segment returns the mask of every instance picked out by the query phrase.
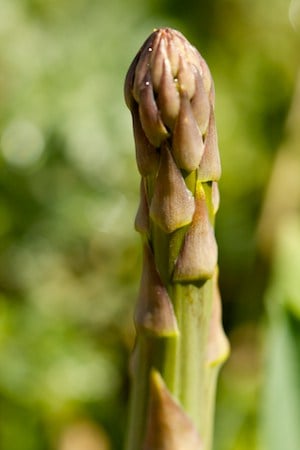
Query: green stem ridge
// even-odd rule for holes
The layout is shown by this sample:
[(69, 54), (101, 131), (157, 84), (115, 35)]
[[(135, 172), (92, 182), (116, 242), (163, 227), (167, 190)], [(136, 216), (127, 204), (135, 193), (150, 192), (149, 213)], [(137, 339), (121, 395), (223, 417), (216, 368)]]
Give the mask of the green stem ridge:
[(216, 381), (219, 369), (229, 352), (228, 342), (224, 334), (221, 321), (221, 306), (217, 280), (217, 245), (214, 233), (214, 223), (219, 204), (218, 182), (221, 172), (214, 113), (214, 86), (209, 70), (203, 58), (180, 32), (167, 28), (154, 31), (145, 42), (130, 66), (125, 83), (125, 100), (132, 114), (138, 171), (141, 175), (140, 204), (134, 225), (142, 238), (144, 255), (142, 276), (135, 314), (137, 337), (132, 363), (132, 383), (128, 434), (126, 450), (211, 450)]

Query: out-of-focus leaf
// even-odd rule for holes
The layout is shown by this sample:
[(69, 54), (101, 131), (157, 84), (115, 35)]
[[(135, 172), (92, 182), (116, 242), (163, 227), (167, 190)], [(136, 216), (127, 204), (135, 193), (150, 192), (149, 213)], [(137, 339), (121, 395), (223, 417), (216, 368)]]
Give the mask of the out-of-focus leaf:
[(300, 322), (300, 279), (299, 275), (300, 259), (300, 219), (296, 217), (289, 220), (284, 221), (279, 230), (274, 262), (274, 277), (267, 295), (267, 304), (269, 312), (266, 345), (266, 369), (262, 402), (262, 423), (263, 439), (267, 450), (298, 450), (300, 443)]
[[(267, 341), (266, 351), (267, 355), (267, 370), (265, 376), (265, 385), (263, 398), (262, 417), (263, 435), (267, 450), (298, 450), (300, 442), (300, 382), (299, 361), (300, 355), (299, 348), (296, 347), (296, 341), (291, 329), (287, 314), (283, 312), (277, 318), (271, 319), (271, 324)], [(298, 324), (298, 333), (300, 329), (300, 324)]]
[(287, 221), (283, 220), (283, 223), (280, 228), (277, 245), (277, 259), (275, 260), (274, 277), (274, 289), (278, 289), (280, 293), (277, 300), (300, 320), (300, 278), (299, 274), (300, 266), (300, 220), (293, 217)]

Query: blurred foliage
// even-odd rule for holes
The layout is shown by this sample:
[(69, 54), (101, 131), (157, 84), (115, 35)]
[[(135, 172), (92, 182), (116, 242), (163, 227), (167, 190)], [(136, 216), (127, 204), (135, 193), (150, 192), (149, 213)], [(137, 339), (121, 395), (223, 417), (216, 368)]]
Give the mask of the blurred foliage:
[(299, 276), (300, 258), (300, 214), (299, 217), (291, 217), (284, 220), (278, 233), (274, 262), (273, 274), (270, 287), (267, 292), (268, 319), (269, 325), (266, 337), (266, 370), (265, 374), (266, 380), (262, 400), (262, 412), (263, 436), (267, 449), (278, 450), (283, 448), (287, 450), (298, 450), (300, 441), (300, 431), (299, 427), (300, 419), (300, 280)]
[[(266, 189), (278, 149), (286, 137), (285, 123), (293, 94), (299, 58), (299, 0), (273, 0), (272, 5), (266, 0), (208, 0), (184, 2), (178, 0), (112, 1), (78, 0), (0, 0), (0, 384), (0, 448), (12, 450), (71, 450), (121, 449), (126, 419), (126, 405), (128, 393), (127, 361), (133, 340), (132, 312), (140, 273), (140, 245), (132, 226), (137, 205), (139, 178), (136, 168), (130, 118), (123, 101), (123, 81), (127, 68), (138, 48), (154, 27), (171, 26), (180, 29), (205, 57), (213, 73), (217, 95), (216, 111), (224, 173), (221, 182), (222, 202), (217, 222), (220, 259), (221, 289), (224, 302), (224, 322), (232, 344), (232, 356), (221, 376), (217, 410), (216, 450), (275, 449), (274, 444), (260, 438), (260, 397), (263, 374), (262, 349), (265, 343), (263, 296), (268, 280), (272, 251), (264, 258), (257, 242), (256, 229)], [(270, 331), (266, 346), (270, 355), (269, 371), (281, 378), (296, 377), (289, 352), (295, 352), (297, 313), (289, 307), (278, 306), (287, 301), (279, 287), (298, 276), (294, 271), (285, 269), (284, 263), (273, 263), (283, 268), (272, 277), (276, 292), (275, 309), (284, 309), (279, 319), (270, 319)], [(266, 406), (280, 382), (271, 377)], [(293, 396), (299, 388), (291, 382), (283, 395)], [(281, 429), (275, 416), (269, 423), (269, 429)], [(280, 349), (289, 361), (280, 363), (280, 355), (271, 352)], [(299, 234), (294, 232), (290, 249), (299, 241)]]
[[(287, 123), (287, 136), (280, 147), (274, 163), (258, 230), (263, 251), (266, 256), (269, 249), (273, 250), (270, 284), (266, 292), (267, 322), (265, 337), (264, 384), (262, 399), (262, 412), (261, 421), (262, 437), (267, 449), (278, 450), (282, 448), (289, 450), (298, 450), (300, 441), (299, 423), (300, 419), (300, 282), (299, 274), (300, 260), (300, 179), (299, 175), (300, 161), (300, 132), (299, 128), (300, 112), (300, 72)], [(280, 189), (278, 180), (285, 180), (285, 190)]]

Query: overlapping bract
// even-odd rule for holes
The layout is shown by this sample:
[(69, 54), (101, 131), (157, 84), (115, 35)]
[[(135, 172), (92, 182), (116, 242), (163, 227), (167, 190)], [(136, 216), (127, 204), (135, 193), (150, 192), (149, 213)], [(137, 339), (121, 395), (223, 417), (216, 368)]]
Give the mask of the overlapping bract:
[[(177, 31), (167, 28), (154, 31), (141, 48), (130, 67), (125, 82), (125, 96), (127, 104), (132, 113), (137, 162), (138, 168), (143, 178), (141, 194), (141, 201), (136, 220), (136, 229), (142, 233), (147, 233), (151, 241), (151, 221), (165, 233), (170, 234), (180, 228), (190, 225), (173, 273), (175, 281), (188, 281), (210, 278), (213, 274), (217, 260), (217, 249), (211, 219), (205, 205), (207, 200), (201, 183), (212, 185), (212, 203), (218, 203), (217, 188), (216, 182), (220, 177), (221, 169), (216, 132), (214, 110), (214, 88), (209, 70), (204, 60), (195, 48)], [(196, 173), (194, 188), (187, 187), (185, 180), (190, 173)], [(197, 196), (197, 192), (201, 191), (201, 201)], [(147, 188), (151, 183), (151, 191)]]
[[(198, 51), (177, 31), (165, 27), (153, 32), (143, 45), (132, 63), (126, 76), (125, 87), (126, 102), (132, 114), (137, 164), (141, 176), (140, 203), (135, 222), (135, 229), (142, 234), (143, 242), (143, 270), (135, 317), (137, 331), (151, 338), (177, 338), (179, 333), (170, 287), (174, 283), (204, 283), (215, 275), (217, 263), (217, 246), (214, 233), (214, 219), (219, 203), (218, 180), (221, 174), (221, 170), (216, 131), (214, 109), (214, 87), (208, 67)], [(148, 419), (143, 446), (143, 450), (184, 449), (201, 450), (202, 444), (195, 425), (172, 396), (158, 372), (153, 372), (149, 379), (151, 396), (148, 408)], [(207, 362), (211, 365), (223, 351), (222, 331), (219, 306), (216, 300), (211, 328), (212, 335), (217, 329), (219, 338), (215, 346), (213, 337), (208, 343)], [(164, 274), (160, 273), (155, 252), (158, 235), (163, 235), (163, 242), (169, 244), (167, 262), (170, 266)], [(174, 255), (174, 235), (178, 237)]]
[(141, 48), (129, 69), (125, 84), (125, 96), (127, 104), (132, 113), (137, 156), (138, 167), (143, 177), (156, 172), (161, 145), (165, 142), (169, 142), (173, 157), (179, 169), (189, 172), (199, 169), (198, 180), (205, 181), (218, 180), (221, 172), (215, 125), (214, 110), (214, 89), (212, 79), (208, 68), (204, 60), (193, 46), (177, 31), (166, 28), (154, 31)]

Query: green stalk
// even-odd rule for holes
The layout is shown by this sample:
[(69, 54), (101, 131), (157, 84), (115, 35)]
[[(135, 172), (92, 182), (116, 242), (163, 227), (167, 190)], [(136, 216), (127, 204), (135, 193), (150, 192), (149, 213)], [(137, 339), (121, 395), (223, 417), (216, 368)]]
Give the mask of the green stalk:
[(211, 450), (216, 382), (219, 368), (228, 355), (228, 344), (221, 325), (221, 311), (217, 283), (217, 246), (214, 234), (214, 221), (219, 202), (217, 182), (221, 172), (214, 117), (214, 87), (208, 67), (200, 55), (179, 32), (167, 28), (154, 31), (141, 48), (128, 71), (125, 84), (125, 95), (127, 104), (132, 113), (137, 162), (141, 177), (141, 199), (135, 225), (142, 238), (144, 256), (142, 277), (135, 315), (137, 337), (132, 362), (132, 385), (126, 450)]

